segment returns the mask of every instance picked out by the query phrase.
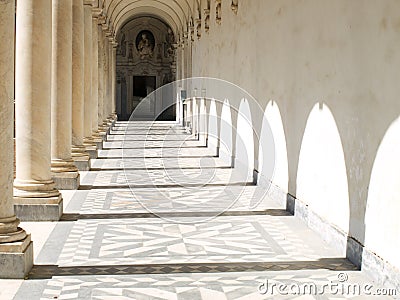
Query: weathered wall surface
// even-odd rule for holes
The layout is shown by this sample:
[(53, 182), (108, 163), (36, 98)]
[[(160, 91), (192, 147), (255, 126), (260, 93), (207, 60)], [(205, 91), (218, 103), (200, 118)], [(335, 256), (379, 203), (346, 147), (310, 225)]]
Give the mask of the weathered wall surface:
[[(215, 1), (211, 1), (210, 28), (208, 33), (204, 32), (204, 17), (201, 38), (193, 42), (192, 57), (192, 76), (207, 76), (220, 78), (235, 83), (253, 95), (264, 109), (272, 102), (277, 108), (268, 112), (273, 123), (271, 129), (280, 128), (280, 115), (284, 130), (274, 130), (280, 147), (287, 147), (287, 163), (281, 154), (277, 170), (279, 179), (276, 183), (333, 226), (361, 243), (370, 251), (399, 268), (400, 225), (396, 216), (399, 208), (400, 176), (399, 140), (400, 130), (397, 120), (400, 112), (400, 86), (399, 82), (400, 64), (400, 2), (396, 0), (367, 1), (363, 0), (253, 0), (249, 1), (241, 0), (237, 15), (230, 9), (231, 1), (222, 1), (221, 26), (215, 22)], [(255, 149), (255, 167), (258, 168), (258, 145)], [(253, 119), (259, 129), (261, 121)], [(241, 99), (228, 99), (233, 102)]]

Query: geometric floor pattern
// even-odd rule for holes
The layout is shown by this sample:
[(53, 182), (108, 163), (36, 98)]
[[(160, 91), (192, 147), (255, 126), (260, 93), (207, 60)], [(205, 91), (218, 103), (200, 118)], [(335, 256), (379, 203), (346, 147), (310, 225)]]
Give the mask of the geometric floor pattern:
[[(98, 151), (99, 157), (92, 161), (92, 170), (81, 173), (81, 188), (76, 191), (63, 191), (64, 203), (64, 215), (58, 223), (22, 224), (24, 228), (31, 232), (35, 247), (35, 265), (25, 282), (0, 281), (0, 299), (224, 299), (367, 299), (365, 285), (371, 285), (369, 299), (392, 299), (376, 295), (379, 287), (298, 219), (286, 213), (284, 196), (253, 184), (246, 176), (216, 156), (216, 151), (175, 124), (167, 122), (117, 122), (103, 143), (103, 149)], [(11, 284), (16, 285), (15, 292), (10, 293)]]

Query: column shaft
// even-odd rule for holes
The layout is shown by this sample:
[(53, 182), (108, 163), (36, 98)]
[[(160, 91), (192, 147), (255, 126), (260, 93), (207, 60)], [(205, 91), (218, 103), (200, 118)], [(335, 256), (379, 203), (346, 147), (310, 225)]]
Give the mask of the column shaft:
[(92, 6), (88, 4), (84, 4), (84, 136), (85, 140), (90, 140), (92, 136), (92, 106), (93, 102), (92, 93), (92, 45)]
[(108, 70), (108, 66), (109, 68), (108, 61), (108, 57), (109, 49), (108, 51), (109, 46), (108, 39), (105, 35), (104, 40), (104, 68), (103, 72), (104, 76), (104, 88), (103, 109), (103, 117), (104, 123), (108, 128), (108, 119), (107, 121), (109, 114), (108, 110), (109, 98), (109, 89)]
[(51, 177), (51, 54), (52, 50), (51, 31), (52, 8), (51, 1), (45, 0), (18, 1), (16, 29), (16, 117), (16, 175), (14, 197), (17, 215), (23, 220), (58, 220), (62, 213), (62, 199)]
[(72, 150), (72, 157), (78, 169), (84, 171), (90, 169), (90, 164), (89, 155), (83, 145), (84, 131), (84, 9), (82, 0), (73, 0), (72, 7), (73, 8), (72, 15), (73, 24), (72, 25), (72, 141), (73, 145)]
[(85, 1), (84, 4), (84, 145), (91, 158), (97, 158), (97, 146), (93, 136), (92, 124), (94, 104), (92, 93), (92, 61), (93, 57), (92, 22), (92, 6), (91, 1)]
[(91, 109), (92, 113), (92, 129), (93, 133), (98, 134), (98, 81), (99, 77), (98, 58), (99, 54), (98, 35), (98, 19), (94, 13), (92, 20), (92, 93), (93, 105)]
[(15, 8), (15, 1), (0, 1), (0, 67), (1, 73), (0, 96), (0, 127), (2, 131), (0, 135), (0, 143), (1, 147), (0, 156), (0, 168), (1, 172), (0, 181), (0, 260), (1, 264), (0, 273), (0, 278), (24, 278), (33, 266), (33, 247), (30, 237), (23, 229), (18, 227), (20, 221), (16, 217), (14, 212), (13, 197), (13, 164), (14, 158), (13, 135), (13, 105), (14, 63), (14, 40)]
[(57, 188), (62, 189), (77, 189), (79, 185), (79, 174), (71, 156), (72, 130), (72, 31), (72, 4), (70, 1), (58, 0), (52, 0), (52, 66), (51, 89), (51, 156), (52, 162), (51, 162), (53, 177)]
[(116, 107), (117, 99), (116, 80), (116, 62), (117, 44), (113, 42), (112, 53), (112, 97), (112, 111), (114, 119), (118, 118), (117, 117), (117, 111)]
[(107, 129), (103, 127), (104, 111), (103, 113), (104, 94), (104, 44), (104, 40), (103, 31), (101, 25), (98, 25), (98, 33), (99, 51), (98, 56), (99, 54), (98, 65), (98, 76), (99, 74), (98, 83), (98, 91), (99, 95), (98, 104), (98, 124), (104, 133)]

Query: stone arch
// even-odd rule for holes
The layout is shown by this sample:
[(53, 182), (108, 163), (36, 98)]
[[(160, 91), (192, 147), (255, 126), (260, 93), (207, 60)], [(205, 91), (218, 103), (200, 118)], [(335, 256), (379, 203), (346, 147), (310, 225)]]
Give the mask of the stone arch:
[[(340, 135), (333, 114), (326, 104), (315, 104), (308, 118), (302, 142), (300, 151), (297, 175), (297, 198), (301, 201), (306, 203), (311, 211), (328, 223), (332, 225), (345, 235), (347, 235), (349, 227), (349, 198), (347, 174), (344, 153)], [(346, 239), (333, 241), (328, 240), (335, 237), (324, 232), (324, 237), (342, 251), (346, 250)], [(324, 228), (319, 228), (317, 224), (322, 224), (313, 219), (314, 214), (309, 214), (309, 226), (314, 228), (321, 232)]]

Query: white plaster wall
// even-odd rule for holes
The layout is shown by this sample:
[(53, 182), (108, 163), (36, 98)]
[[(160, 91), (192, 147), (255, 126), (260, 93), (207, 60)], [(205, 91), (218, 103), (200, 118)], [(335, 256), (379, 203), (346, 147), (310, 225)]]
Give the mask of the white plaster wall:
[[(302, 0), (254, 0), (248, 1), (240, 0), (238, 15), (231, 12), (230, 1), (222, 1), (222, 25), (215, 23), (215, 6), (211, 0), (210, 33), (203, 32), (201, 39), (194, 42), (192, 52), (192, 75), (217, 77), (233, 82), (250, 92), (264, 109), (270, 99), (280, 107), (286, 140), (289, 176), (288, 192), (296, 197), (299, 182), (305, 180), (311, 182), (313, 177), (297, 179), (300, 152), (308, 116), (316, 103), (324, 103), (330, 110), (335, 121), (343, 149), (348, 185), (348, 198), (342, 193), (341, 203), (349, 199), (349, 213), (340, 215), (336, 208), (335, 224), (361, 243), (365, 243), (365, 214), (371, 173), (377, 150), (388, 127), (399, 116), (400, 102), (398, 98), (400, 87), (398, 82), (400, 66), (400, 2), (396, 0)], [(385, 259), (393, 259), (397, 248), (385, 241), (378, 247), (378, 240), (371, 239), (370, 247)], [(303, 186), (304, 202), (315, 201), (306, 197), (314, 193), (312, 185)], [(389, 188), (393, 200), (400, 191), (400, 184)], [(330, 197), (321, 197), (319, 205), (323, 206), (330, 201)], [(334, 172), (343, 165), (330, 164)], [(326, 169), (323, 174), (329, 174), (332, 170)], [(327, 182), (328, 191), (333, 189)], [(228, 99), (233, 103), (239, 99)], [(317, 121), (312, 126), (320, 126)], [(399, 235), (391, 237), (399, 240)]]

